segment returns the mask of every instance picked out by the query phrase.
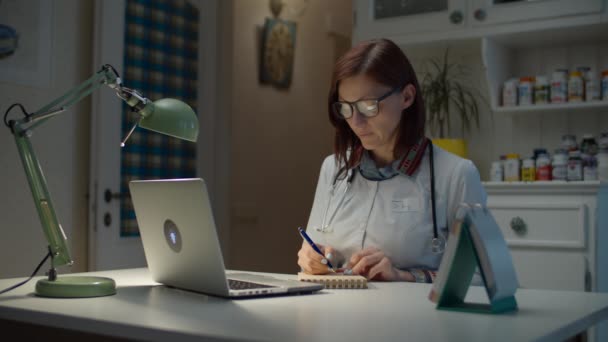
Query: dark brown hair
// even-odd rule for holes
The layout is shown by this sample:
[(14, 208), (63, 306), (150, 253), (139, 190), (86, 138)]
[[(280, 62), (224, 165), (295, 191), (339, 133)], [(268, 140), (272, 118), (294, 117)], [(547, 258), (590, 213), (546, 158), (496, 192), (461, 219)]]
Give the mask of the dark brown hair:
[[(416, 95), (413, 104), (403, 111), (398, 129), (398, 135), (394, 152), (396, 159), (424, 135), (425, 125), (425, 110), (420, 88), (413, 67), (401, 49), (392, 41), (385, 39), (374, 39), (359, 43), (339, 58), (334, 67), (331, 87), (328, 98), (328, 110), (330, 122), (335, 128), (334, 151), (338, 160), (343, 167), (339, 174), (344, 170), (344, 166), (349, 169), (355, 166), (359, 163), (363, 149), (361, 142), (345, 120), (335, 113), (332, 104), (339, 99), (338, 90), (340, 82), (344, 79), (364, 74), (378, 82), (391, 88), (401, 87), (401, 89), (410, 83), (415, 87)], [(347, 154), (350, 149), (351, 153)]]

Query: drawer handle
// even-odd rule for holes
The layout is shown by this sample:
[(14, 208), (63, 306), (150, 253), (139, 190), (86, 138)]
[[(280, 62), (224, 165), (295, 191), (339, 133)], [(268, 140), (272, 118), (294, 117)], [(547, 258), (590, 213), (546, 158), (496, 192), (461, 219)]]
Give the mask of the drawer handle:
[(484, 21), (486, 17), (486, 11), (482, 9), (478, 9), (474, 11), (474, 17), (479, 21)]
[(513, 217), (510, 223), (511, 230), (512, 229), (516, 234), (521, 235), (525, 234), (527, 230), (527, 226), (523, 219), (520, 217)]
[(463, 15), (462, 11), (456, 10), (451, 13), (449, 18), (452, 24), (460, 24), (463, 20)]

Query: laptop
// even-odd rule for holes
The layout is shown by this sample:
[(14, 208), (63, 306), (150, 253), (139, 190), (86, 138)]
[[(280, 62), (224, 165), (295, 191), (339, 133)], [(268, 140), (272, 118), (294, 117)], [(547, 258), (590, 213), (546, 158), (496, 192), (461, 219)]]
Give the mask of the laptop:
[(173, 287), (217, 296), (234, 298), (312, 293), (325, 287), (321, 284), (291, 280), (284, 280), (269, 276), (244, 272), (231, 272), (226, 270), (220, 246), (206, 184), (202, 178), (191, 179), (147, 180), (130, 181), (129, 185), (131, 196), (148, 266), (154, 281)]

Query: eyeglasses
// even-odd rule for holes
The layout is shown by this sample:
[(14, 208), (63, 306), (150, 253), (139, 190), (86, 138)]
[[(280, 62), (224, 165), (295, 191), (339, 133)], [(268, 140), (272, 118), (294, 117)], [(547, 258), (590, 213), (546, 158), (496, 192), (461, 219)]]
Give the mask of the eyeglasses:
[(366, 117), (373, 117), (377, 115), (379, 111), (379, 102), (387, 98), (402, 88), (399, 85), (399, 87), (394, 88), (385, 94), (376, 99), (372, 99), (360, 100), (355, 102), (339, 101), (333, 103), (333, 108), (336, 114), (340, 116), (345, 119), (348, 119), (352, 117), (354, 112), (354, 106), (360, 114)]

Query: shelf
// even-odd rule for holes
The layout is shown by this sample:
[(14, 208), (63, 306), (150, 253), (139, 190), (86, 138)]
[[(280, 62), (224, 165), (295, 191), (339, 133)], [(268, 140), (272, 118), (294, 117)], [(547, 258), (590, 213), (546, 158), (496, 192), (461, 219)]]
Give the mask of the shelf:
[(606, 183), (598, 181), (541, 181), (527, 182), (519, 181), (517, 182), (482, 182), (482, 184), (488, 193), (497, 194), (497, 193), (508, 194), (515, 194), (523, 192), (530, 193), (556, 193), (579, 194), (585, 194), (596, 193), (600, 187), (600, 185), (606, 185)]
[(545, 29), (540, 29), (532, 31), (512, 32), (485, 35), (486, 38), (491, 39), (506, 47), (514, 49), (529, 49), (551, 47), (557, 45), (568, 46), (587, 44), (608, 43), (608, 36), (605, 34), (608, 29), (608, 24), (604, 23), (590, 24), (592, 25), (578, 23), (578, 25), (568, 25), (557, 28)]
[[(518, 44), (513, 35), (500, 37), (490, 37), (482, 39), (482, 56), (487, 80), (491, 106), (494, 113), (509, 114), (562, 113), (599, 113), (608, 111), (608, 101), (600, 101), (504, 107), (501, 99), (504, 82), (509, 79), (525, 76), (545, 75), (549, 78), (556, 69), (574, 70), (579, 67), (584, 66), (588, 67), (596, 73), (598, 80), (601, 79), (600, 72), (608, 67), (608, 43), (604, 37), (598, 36), (598, 28), (594, 25), (588, 36), (580, 39), (579, 44), (570, 43), (572, 39), (547, 39), (547, 35), (551, 34), (558, 36), (560, 31), (552, 32), (540, 32), (530, 33), (531, 38), (526, 42), (534, 42), (541, 37), (548, 41), (543, 44), (538, 44), (532, 47), (522, 43)], [(608, 27), (604, 26), (604, 33)], [(572, 33), (567, 37), (571, 38)]]
[(568, 103), (558, 104), (551, 104), (535, 105), (519, 106), (505, 107), (501, 106), (492, 109), (496, 113), (508, 115), (531, 114), (558, 113), (567, 113), (575, 110), (577, 113), (596, 113), (603, 110), (608, 114), (608, 101), (595, 101), (591, 102)]

